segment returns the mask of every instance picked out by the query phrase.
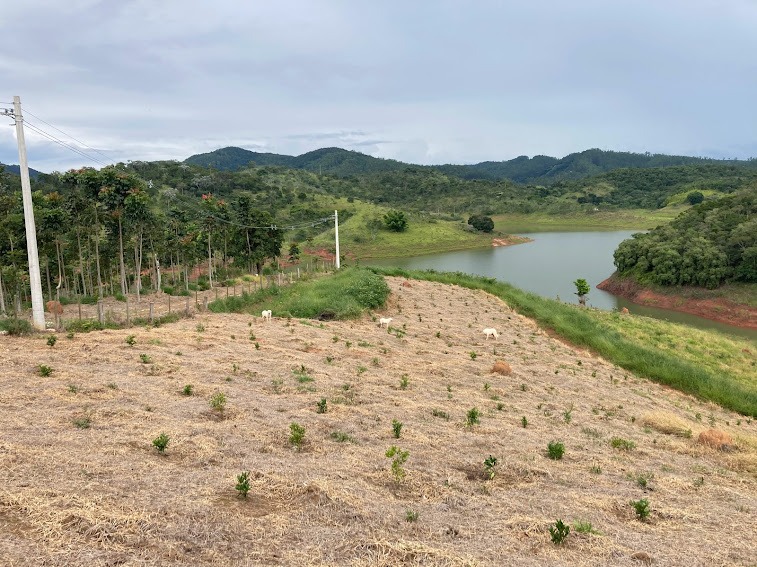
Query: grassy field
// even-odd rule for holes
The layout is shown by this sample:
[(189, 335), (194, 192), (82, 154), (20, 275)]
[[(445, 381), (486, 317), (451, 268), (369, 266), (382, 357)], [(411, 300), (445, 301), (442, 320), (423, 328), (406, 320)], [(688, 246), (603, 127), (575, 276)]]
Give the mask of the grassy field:
[(538, 213), (530, 214), (511, 214), (497, 215), (492, 217), (495, 222), (495, 229), (507, 233), (554, 231), (619, 230), (646, 230), (669, 222), (687, 207), (673, 206), (651, 211), (638, 209), (607, 212), (603, 211), (574, 214), (552, 215)]
[[(460, 221), (441, 220), (432, 216), (424, 214), (406, 213), (408, 218), (408, 229), (403, 232), (392, 232), (385, 229), (373, 229), (369, 226), (371, 220), (380, 219), (388, 209), (369, 204), (356, 202), (348, 205), (354, 207), (354, 215), (339, 227), (341, 249), (356, 259), (369, 258), (400, 257), (491, 246), (492, 235), (465, 231)], [(334, 230), (332, 228), (314, 239), (314, 245), (330, 248), (334, 247)]]

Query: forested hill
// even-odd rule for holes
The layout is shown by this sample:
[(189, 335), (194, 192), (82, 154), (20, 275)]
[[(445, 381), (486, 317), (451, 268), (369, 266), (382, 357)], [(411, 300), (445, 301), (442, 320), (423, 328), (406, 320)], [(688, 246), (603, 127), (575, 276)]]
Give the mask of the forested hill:
[(620, 244), (614, 255), (615, 262), (619, 275), (632, 275), (640, 281), (671, 286), (690, 285), (714, 288), (727, 280), (750, 282), (757, 282), (757, 190), (747, 189), (722, 198), (702, 203), (684, 212), (669, 224), (658, 227), (645, 234), (637, 234)]
[(194, 155), (186, 159), (184, 163), (228, 171), (234, 171), (251, 166), (277, 166), (345, 177), (349, 176), (402, 170), (410, 165), (398, 161), (378, 158), (357, 152), (336, 148), (323, 148), (297, 156), (255, 152), (236, 147), (227, 147), (207, 153)]
[[(7, 165), (0, 163), (0, 169), (4, 169), (4, 171), (17, 175), (20, 175), (20, 165)], [(29, 174), (30, 178), (36, 178), (42, 173), (29, 167)]]
[(532, 157), (522, 156), (506, 161), (489, 161), (471, 165), (450, 165), (420, 166), (387, 159), (380, 159), (357, 152), (336, 148), (324, 148), (296, 156), (255, 152), (236, 147), (227, 147), (207, 153), (194, 155), (186, 159), (185, 163), (227, 171), (235, 171), (252, 165), (259, 166), (273, 165), (304, 170), (343, 177), (400, 171), (409, 168), (436, 169), (448, 175), (463, 179), (476, 180), (511, 180), (516, 182), (547, 185), (562, 180), (582, 179), (622, 168), (657, 168), (674, 166), (712, 164), (726, 165), (757, 170), (757, 160), (719, 160), (694, 157), (607, 151), (592, 149), (559, 158), (540, 155)]

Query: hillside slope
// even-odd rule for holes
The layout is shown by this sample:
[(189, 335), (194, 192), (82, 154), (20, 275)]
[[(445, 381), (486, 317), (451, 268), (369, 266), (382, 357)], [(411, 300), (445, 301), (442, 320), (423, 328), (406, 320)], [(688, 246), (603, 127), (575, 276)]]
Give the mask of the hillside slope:
[[(138, 563), (157, 565), (278, 564), (285, 565), (619, 565), (751, 565), (754, 558), (752, 540), (744, 535), (757, 507), (757, 423), (638, 378), (591, 355), (554, 340), (492, 296), (454, 286), (390, 278), (393, 295), (383, 315), (393, 316), (391, 331), (370, 320), (320, 322), (277, 319), (265, 324), (249, 315), (201, 315), (159, 328), (111, 331), (60, 339), (52, 349), (43, 337), (2, 339), (7, 355), (0, 362), (0, 450), (1, 554), (10, 565)], [(697, 436), (712, 423), (737, 439), (733, 451), (718, 451), (697, 443)], [(559, 518), (573, 527), (562, 547), (550, 542), (549, 528)], [(385, 453), (392, 445), (409, 452), (397, 478)], [(234, 487), (241, 471), (251, 471), (248, 498), (239, 498)], [(292, 422), (306, 428), (300, 451), (289, 442)], [(566, 453), (560, 461), (547, 458), (547, 443), (562, 441)], [(650, 517), (640, 522), (630, 502), (648, 500)], [(163, 431), (171, 440), (163, 455), (150, 444)], [(221, 391), (226, 397), (225, 410), (212, 410), (208, 400)], [(481, 329), (492, 325), (500, 330), (499, 341), (485, 341)], [(497, 359), (509, 362), (511, 374), (491, 373)], [(498, 459), (491, 478), (483, 464), (490, 455)], [(54, 369), (50, 377), (37, 376), (37, 363)], [(480, 410), (479, 423), (465, 424), (472, 408)], [(402, 423), (400, 438), (393, 437), (393, 419)], [(35, 387), (18, 390), (21, 375)], [(193, 384), (193, 396), (182, 395), (184, 384)], [(326, 399), (326, 412), (316, 413), (320, 399)], [(124, 340), (134, 334), (134, 347)]]

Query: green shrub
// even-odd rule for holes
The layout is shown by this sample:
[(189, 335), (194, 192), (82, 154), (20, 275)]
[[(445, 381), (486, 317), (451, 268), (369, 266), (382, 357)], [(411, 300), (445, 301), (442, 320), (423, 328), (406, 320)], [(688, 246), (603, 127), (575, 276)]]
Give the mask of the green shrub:
[(495, 474), (495, 468), (498, 462), (496, 457), (490, 455), (489, 457), (484, 460), (484, 465), (486, 474), (490, 480), (494, 478)]
[(619, 437), (612, 437), (610, 443), (613, 448), (621, 450), (629, 451), (635, 448), (636, 444), (632, 441), (627, 440)]
[(52, 334), (47, 337), (47, 345), (52, 348), (56, 344), (57, 340), (57, 336)]
[(316, 412), (320, 414), (326, 413), (327, 411), (327, 399), (325, 398), (321, 398), (321, 400), (316, 403)]
[(130, 346), (134, 346), (136, 343), (136, 336), (133, 334), (126, 336), (125, 342)]
[(249, 471), (244, 471), (236, 477), (237, 482), (235, 488), (238, 492), (240, 496), (246, 498), (248, 493), (250, 490), (250, 475)]
[(396, 481), (399, 482), (406, 476), (406, 472), (403, 467), (409, 455), (409, 451), (404, 451), (393, 445), (386, 452), (386, 457), (392, 459), (391, 468), (392, 473)]
[(191, 384), (187, 384), (183, 387), (182, 392), (182, 394), (186, 396), (192, 396), (193, 394), (193, 385)]
[(295, 448), (300, 449), (304, 441), (305, 433), (305, 428), (293, 421), (290, 425), (290, 432), (289, 441)]
[(392, 421), (392, 425), (393, 435), (396, 439), (400, 438), (402, 427), (403, 429), (403, 423), (395, 419), (395, 420)]
[(210, 405), (212, 409), (220, 413), (224, 411), (226, 406), (227, 400), (225, 394), (222, 392), (216, 392), (210, 399)]
[(551, 535), (551, 541), (556, 545), (561, 545), (565, 540), (568, 536), (570, 531), (570, 527), (562, 522), (559, 518), (555, 523), (549, 527), (550, 537)]
[(480, 411), (475, 407), (467, 411), (466, 418), (466, 424), (469, 428), (476, 424), (480, 424)]
[(19, 336), (20, 335), (31, 334), (34, 330), (30, 322), (24, 319), (12, 318), (8, 318), (4, 319), (0, 319), (0, 331), (5, 331), (9, 335)]
[(549, 458), (554, 460), (558, 460), (562, 459), (565, 451), (565, 447), (563, 443), (558, 441), (553, 441), (548, 443), (547, 449), (547, 453)]
[(410, 523), (415, 522), (418, 520), (419, 514), (418, 512), (411, 509), (407, 509), (406, 511), (405, 520)]
[(45, 365), (38, 365), (38, 371), (40, 375), (44, 377), (48, 377), (52, 374), (53, 370), (51, 366)]
[(159, 436), (152, 440), (152, 444), (159, 452), (163, 453), (168, 445), (170, 439), (165, 433), (161, 433)]
[(630, 504), (634, 509), (637, 516), (640, 521), (645, 521), (649, 516), (651, 512), (649, 508), (649, 503), (647, 499), (643, 499), (636, 501), (631, 501)]

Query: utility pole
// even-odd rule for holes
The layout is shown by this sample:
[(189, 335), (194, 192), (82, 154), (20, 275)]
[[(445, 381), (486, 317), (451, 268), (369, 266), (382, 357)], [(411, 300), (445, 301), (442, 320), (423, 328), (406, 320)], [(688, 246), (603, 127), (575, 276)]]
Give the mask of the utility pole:
[(335, 232), (336, 254), (336, 259), (335, 263), (336, 269), (340, 269), (340, 249), (339, 244), (338, 221), (338, 212), (336, 209), (334, 218), (335, 222)]
[(33, 325), (37, 330), (46, 330), (39, 263), (35, 224), (26, 151), (20, 97), (14, 96), (14, 110), (3, 109), (1, 114), (13, 117), (15, 121), (19, 156), (20, 173), (22, 188), (22, 195), (25, 224), (32, 303)]

